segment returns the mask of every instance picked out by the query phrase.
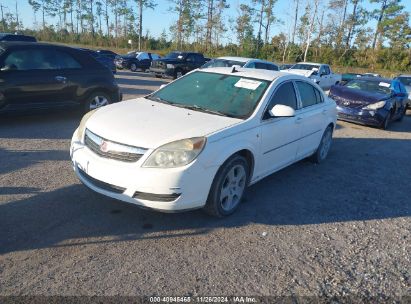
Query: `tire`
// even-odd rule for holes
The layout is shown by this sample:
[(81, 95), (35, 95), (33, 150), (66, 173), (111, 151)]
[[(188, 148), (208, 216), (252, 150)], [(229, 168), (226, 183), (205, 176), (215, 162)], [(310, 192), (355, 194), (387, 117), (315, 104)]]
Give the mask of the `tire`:
[(239, 155), (235, 155), (230, 158), (221, 166), (216, 175), (212, 184), (204, 210), (204, 211), (210, 215), (221, 218), (232, 214), (236, 210), (244, 196), (249, 180), (249, 174), (250, 170), (249, 165), (246, 159)]
[(333, 128), (329, 125), (324, 132), (319, 145), (315, 153), (311, 156), (311, 160), (315, 163), (319, 164), (323, 162), (326, 158), (328, 155), (329, 151), (331, 147), (332, 141)]
[(404, 106), (404, 108), (399, 117), (396, 121), (400, 122), (400, 120), (401, 122), (406, 114), (407, 108), (407, 107), (408, 106)]
[(133, 72), (136, 72), (137, 70), (137, 65), (134, 63), (133, 62), (130, 66), (130, 70)]
[(174, 73), (173, 80), (174, 78), (174, 80), (179, 78), (183, 76), (184, 75), (182, 70), (180, 69), (176, 69)]
[(387, 130), (389, 126), (391, 118), (391, 114), (388, 114), (386, 118), (384, 120), (380, 127), (383, 130)]
[(158, 78), (162, 78), (162, 75), (159, 75), (155, 74), (155, 77)]
[(108, 104), (112, 103), (112, 101), (111, 97), (107, 94), (103, 92), (93, 92), (87, 99), (84, 106), (84, 112), (86, 113), (97, 108), (108, 105)]

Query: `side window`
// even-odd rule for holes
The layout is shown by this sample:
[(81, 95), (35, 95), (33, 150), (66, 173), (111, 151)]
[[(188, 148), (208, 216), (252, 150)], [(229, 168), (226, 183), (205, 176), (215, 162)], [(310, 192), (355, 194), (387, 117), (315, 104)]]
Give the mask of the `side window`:
[(4, 62), (4, 66), (10, 66), (17, 70), (47, 70), (66, 69), (70, 69), (81, 68), (81, 65), (70, 55), (59, 51), (43, 49), (30, 49), (26, 50), (18, 50), (14, 51), (8, 55)]
[[(297, 82), (297, 87), (301, 98), (302, 106), (303, 108), (311, 106), (316, 104), (322, 102), (321, 94), (310, 84), (306, 82), (298, 81)], [(319, 100), (317, 99), (320, 98)]]
[(245, 67), (248, 68), (256, 68), (256, 66), (255, 62), (250, 62), (252, 63), (247, 63)]
[(280, 87), (276, 90), (274, 94), (271, 98), (269, 102), (267, 110), (263, 118), (267, 119), (271, 117), (268, 112), (273, 107), (278, 104), (289, 106), (296, 110), (297, 106), (297, 100), (295, 91), (292, 82), (287, 82), (285, 83), (280, 85)]
[(264, 63), (259, 62), (255, 62), (255, 68), (258, 69), (268, 69), (267, 65)]
[(140, 53), (137, 57), (138, 60), (147, 60), (149, 59), (149, 55), (146, 53)]
[(269, 70), (279, 71), (279, 70), (278, 66), (277, 66), (273, 64), (267, 64)]
[(198, 54), (195, 54), (195, 59), (197, 63), (201, 63), (205, 60), (203, 59), (204, 57)]
[(325, 65), (324, 67), (324, 71), (325, 75), (329, 75), (330, 73), (330, 69), (328, 65)]
[(189, 62), (195, 62), (195, 58), (193, 54), (191, 54), (187, 56), (186, 61)]

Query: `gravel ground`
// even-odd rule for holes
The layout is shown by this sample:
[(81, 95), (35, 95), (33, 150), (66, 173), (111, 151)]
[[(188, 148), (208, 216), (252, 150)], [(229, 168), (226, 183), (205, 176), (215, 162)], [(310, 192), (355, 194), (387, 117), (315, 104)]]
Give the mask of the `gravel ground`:
[[(327, 161), (318, 166), (303, 160), (250, 187), (245, 201), (233, 216), (223, 219), (212, 219), (200, 211), (172, 214), (152, 212), (96, 195), (79, 183), (72, 170), (69, 159), (69, 140), (80, 119), (78, 114), (70, 113), (2, 118), (0, 122), (0, 295), (105, 295), (216, 296), (220, 295), (337, 297), (350, 296), (359, 301), (385, 302), (389, 298), (409, 303), (411, 299), (411, 206), (409, 193), (411, 170), (411, 110), (402, 123), (393, 123), (389, 132), (339, 121), (335, 135), (334, 143)], [(126, 98), (148, 93), (166, 81), (151, 78), (148, 74), (120, 72), (117, 76)]]

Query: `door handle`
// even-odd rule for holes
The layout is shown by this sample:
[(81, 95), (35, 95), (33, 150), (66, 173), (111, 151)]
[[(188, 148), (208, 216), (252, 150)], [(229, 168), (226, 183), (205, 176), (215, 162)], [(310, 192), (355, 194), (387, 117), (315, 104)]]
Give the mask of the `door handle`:
[(63, 76), (56, 76), (55, 79), (56, 80), (59, 82), (64, 83), (67, 81), (67, 78)]
[(298, 124), (300, 124), (302, 122), (303, 118), (301, 117), (297, 117), (296, 121), (294, 121)]

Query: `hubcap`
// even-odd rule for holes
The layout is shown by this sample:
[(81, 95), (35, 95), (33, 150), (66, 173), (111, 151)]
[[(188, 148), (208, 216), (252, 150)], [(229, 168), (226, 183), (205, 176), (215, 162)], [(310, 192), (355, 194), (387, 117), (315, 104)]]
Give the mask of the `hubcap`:
[(246, 184), (246, 172), (243, 166), (239, 165), (232, 167), (225, 177), (222, 186), (220, 194), (220, 202), (222, 209), (226, 211), (230, 211), (236, 207), (240, 201), (244, 191)]
[(328, 154), (331, 144), (332, 138), (332, 134), (330, 130), (328, 129), (324, 135), (323, 140), (322, 138), (322, 143), (320, 151), (320, 155), (321, 159), (325, 159)]
[(104, 106), (108, 104), (108, 99), (106, 97), (102, 96), (95, 96), (90, 103), (90, 110), (91, 110)]

